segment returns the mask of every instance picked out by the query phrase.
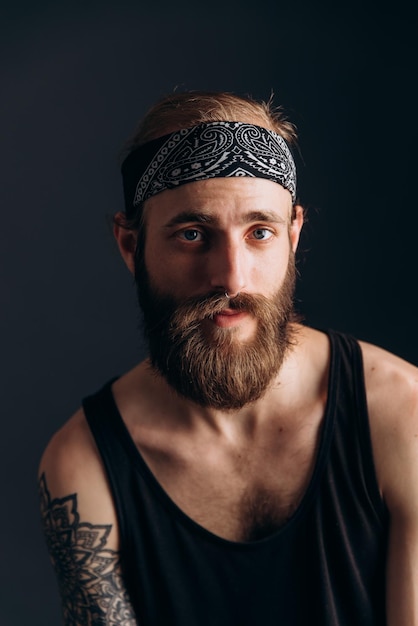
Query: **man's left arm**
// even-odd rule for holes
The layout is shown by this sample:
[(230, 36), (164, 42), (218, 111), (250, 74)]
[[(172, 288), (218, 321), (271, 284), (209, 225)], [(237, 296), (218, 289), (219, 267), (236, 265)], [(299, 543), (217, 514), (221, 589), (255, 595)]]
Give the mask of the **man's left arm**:
[(381, 349), (362, 343), (367, 394), (374, 458), (377, 476), (381, 492), (390, 514), (390, 528), (387, 565), (387, 626), (418, 626), (418, 368)]

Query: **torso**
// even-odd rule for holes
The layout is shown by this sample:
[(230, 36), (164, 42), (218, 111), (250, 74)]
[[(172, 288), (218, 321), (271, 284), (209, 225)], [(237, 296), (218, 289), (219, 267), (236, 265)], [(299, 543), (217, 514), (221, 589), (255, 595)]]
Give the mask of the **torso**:
[[(327, 337), (321, 333), (303, 330), (304, 345), (298, 356), (305, 371), (303, 391), (280, 394), (280, 390), (274, 390), (267, 400), (269, 405), (264, 418), (239, 439), (207, 428), (190, 429), (190, 424), (183, 428), (163, 415), (163, 407), (153, 419), (150, 407), (155, 405), (155, 395), (148, 407), (149, 391), (143, 394), (143, 401), (138, 403), (138, 390), (135, 403), (127, 400), (133, 380), (122, 379), (114, 385), (113, 392), (123, 418), (143, 458), (161, 486), (182, 511), (196, 522), (214, 534), (232, 541), (251, 541), (269, 535), (283, 525), (295, 511), (307, 488), (315, 462), (318, 441), (326, 403), (329, 351)], [(141, 387), (138, 375), (146, 376), (144, 368), (136, 377)], [(142, 389), (147, 389), (148, 381), (143, 380)], [(287, 401), (279, 400), (282, 394)]]

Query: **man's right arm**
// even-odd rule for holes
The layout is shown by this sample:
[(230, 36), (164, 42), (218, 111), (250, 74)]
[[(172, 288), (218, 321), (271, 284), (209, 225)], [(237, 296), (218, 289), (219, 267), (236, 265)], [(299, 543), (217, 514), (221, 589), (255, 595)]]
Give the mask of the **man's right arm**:
[(65, 626), (101, 625), (106, 626), (138, 626), (124, 583), (121, 569), (117, 523), (112, 499), (102, 464), (92, 437), (81, 410), (52, 438), (41, 460), (39, 481), (42, 523), (47, 545), (57, 578), (61, 594), (63, 610), (63, 622)]

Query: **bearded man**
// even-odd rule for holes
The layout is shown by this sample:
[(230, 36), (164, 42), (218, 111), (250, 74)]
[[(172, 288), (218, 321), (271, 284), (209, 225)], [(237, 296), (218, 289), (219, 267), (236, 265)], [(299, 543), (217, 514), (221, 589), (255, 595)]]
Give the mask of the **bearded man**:
[(60, 585), (65, 625), (180, 626), (289, 626), (418, 625), (418, 461), (418, 377), (416, 368), (379, 348), (335, 332), (320, 332), (302, 325), (294, 313), (295, 255), (303, 222), (303, 210), (297, 201), (295, 167), (290, 148), (295, 141), (294, 127), (271, 105), (225, 93), (189, 92), (166, 97), (149, 111), (128, 143), (122, 170), (126, 207), (115, 216), (114, 231), (123, 259), (135, 278), (149, 352), (147, 360), (83, 401), (83, 406), (50, 441), (40, 464), (41, 507), (46, 539)]

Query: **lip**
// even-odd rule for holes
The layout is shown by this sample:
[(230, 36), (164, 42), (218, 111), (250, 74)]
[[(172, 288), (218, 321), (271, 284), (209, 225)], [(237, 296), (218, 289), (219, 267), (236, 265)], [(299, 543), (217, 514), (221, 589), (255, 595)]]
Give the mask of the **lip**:
[(239, 311), (231, 309), (226, 309), (221, 312), (214, 315), (212, 320), (218, 327), (227, 328), (237, 325), (247, 317), (248, 317), (248, 313), (244, 311)]

